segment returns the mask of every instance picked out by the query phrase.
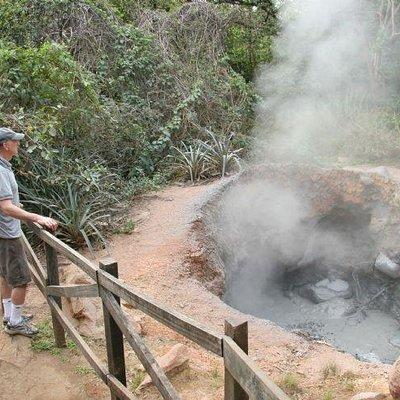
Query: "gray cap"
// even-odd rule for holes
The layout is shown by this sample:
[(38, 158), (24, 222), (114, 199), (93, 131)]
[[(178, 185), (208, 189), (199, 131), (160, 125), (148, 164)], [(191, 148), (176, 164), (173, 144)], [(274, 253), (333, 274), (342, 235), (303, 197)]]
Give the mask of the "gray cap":
[(14, 131), (8, 128), (4, 127), (0, 127), (0, 142), (3, 142), (8, 140), (19, 141), (24, 139), (25, 135), (21, 133), (14, 132)]

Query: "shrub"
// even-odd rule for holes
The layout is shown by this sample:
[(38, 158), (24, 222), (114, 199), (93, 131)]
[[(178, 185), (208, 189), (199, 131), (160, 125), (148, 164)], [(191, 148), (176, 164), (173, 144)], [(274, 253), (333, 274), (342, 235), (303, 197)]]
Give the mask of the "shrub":
[(180, 148), (174, 147), (176, 154), (174, 158), (177, 167), (187, 173), (192, 183), (201, 179), (209, 168), (209, 159), (208, 150), (205, 144), (205, 143), (198, 141), (191, 145), (186, 145), (183, 141)]
[(301, 392), (302, 391), (299, 385), (298, 377), (295, 375), (291, 373), (286, 373), (282, 378), (279, 384), (280, 387), (286, 392), (291, 395), (293, 395)]
[(109, 173), (103, 166), (94, 164), (90, 168), (76, 160), (74, 167), (68, 162), (66, 154), (51, 156), (46, 163), (37, 161), (29, 163), (19, 173), (22, 202), (34, 210), (42, 214), (51, 216), (59, 221), (59, 229), (56, 235), (74, 247), (81, 247), (86, 244), (92, 252), (93, 248), (93, 242), (98, 241), (105, 243), (103, 233), (111, 228), (111, 216), (116, 212), (117, 200), (111, 193), (116, 187), (115, 175)]
[(222, 178), (224, 177), (228, 171), (234, 168), (234, 165), (240, 169), (240, 160), (239, 153), (243, 150), (242, 148), (234, 150), (232, 147), (232, 141), (234, 136), (234, 132), (224, 137), (219, 137), (215, 134), (209, 130), (206, 130), (209, 138), (210, 138), (210, 143), (204, 143), (204, 145), (208, 151), (208, 158)]

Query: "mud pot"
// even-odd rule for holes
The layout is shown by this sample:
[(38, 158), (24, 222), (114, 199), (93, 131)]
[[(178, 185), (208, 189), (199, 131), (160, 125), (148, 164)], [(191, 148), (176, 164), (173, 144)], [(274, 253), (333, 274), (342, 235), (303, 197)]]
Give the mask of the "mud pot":
[(400, 250), (399, 186), (397, 182), (372, 171), (319, 169), (314, 167), (289, 165), (270, 165), (256, 167), (246, 171), (220, 189), (204, 207), (205, 222), (209, 229), (209, 246), (215, 265), (219, 265), (224, 282), (222, 298), (228, 304), (243, 312), (273, 321), (285, 329), (319, 340), (327, 341), (339, 349), (353, 354), (362, 361), (391, 363), (400, 355), (400, 281), (375, 267), (377, 256), (382, 253), (396, 264)]

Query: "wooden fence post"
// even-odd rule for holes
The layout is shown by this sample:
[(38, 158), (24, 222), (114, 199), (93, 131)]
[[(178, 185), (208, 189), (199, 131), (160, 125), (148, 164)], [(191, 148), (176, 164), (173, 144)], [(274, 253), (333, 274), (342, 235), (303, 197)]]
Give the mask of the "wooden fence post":
[[(59, 277), (57, 251), (47, 243), (45, 245), (46, 256), (47, 278), (47, 285), (59, 285)], [(57, 347), (66, 347), (65, 332), (62, 325), (58, 320), (55, 313), (51, 310), (52, 318), (53, 330), (55, 339), (55, 343)], [(52, 296), (60, 308), (62, 308), (61, 298), (56, 296)]]
[[(107, 351), (108, 365), (109, 372), (113, 375), (126, 387), (126, 378), (125, 363), (123, 339), (123, 334), (107, 309), (103, 303), (103, 309), (105, 333)], [(100, 261), (99, 266), (101, 269), (115, 277), (118, 278), (118, 263), (110, 258)], [(111, 391), (111, 399), (114, 400), (120, 399)], [(116, 300), (120, 305), (120, 298), (114, 294)], [(101, 296), (101, 290), (99, 286), (99, 293)]]
[[(238, 346), (248, 355), (248, 321), (240, 322), (229, 320), (225, 320), (225, 335), (231, 337)], [(235, 380), (225, 367), (225, 391), (224, 400), (247, 400), (250, 398), (246, 393), (241, 387)]]

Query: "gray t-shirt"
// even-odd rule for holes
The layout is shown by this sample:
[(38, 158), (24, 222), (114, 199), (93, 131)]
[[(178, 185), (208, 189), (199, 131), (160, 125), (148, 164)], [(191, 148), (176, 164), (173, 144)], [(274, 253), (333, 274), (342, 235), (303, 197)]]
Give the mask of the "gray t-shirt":
[[(0, 201), (10, 199), (14, 205), (19, 206), (20, 202), (18, 190), (18, 186), (13, 172), (11, 166), (10, 162), (0, 157)], [(17, 238), (22, 235), (21, 225), (20, 220), (16, 219), (12, 217), (6, 216), (0, 211), (0, 238), (4, 238), (8, 239)]]

